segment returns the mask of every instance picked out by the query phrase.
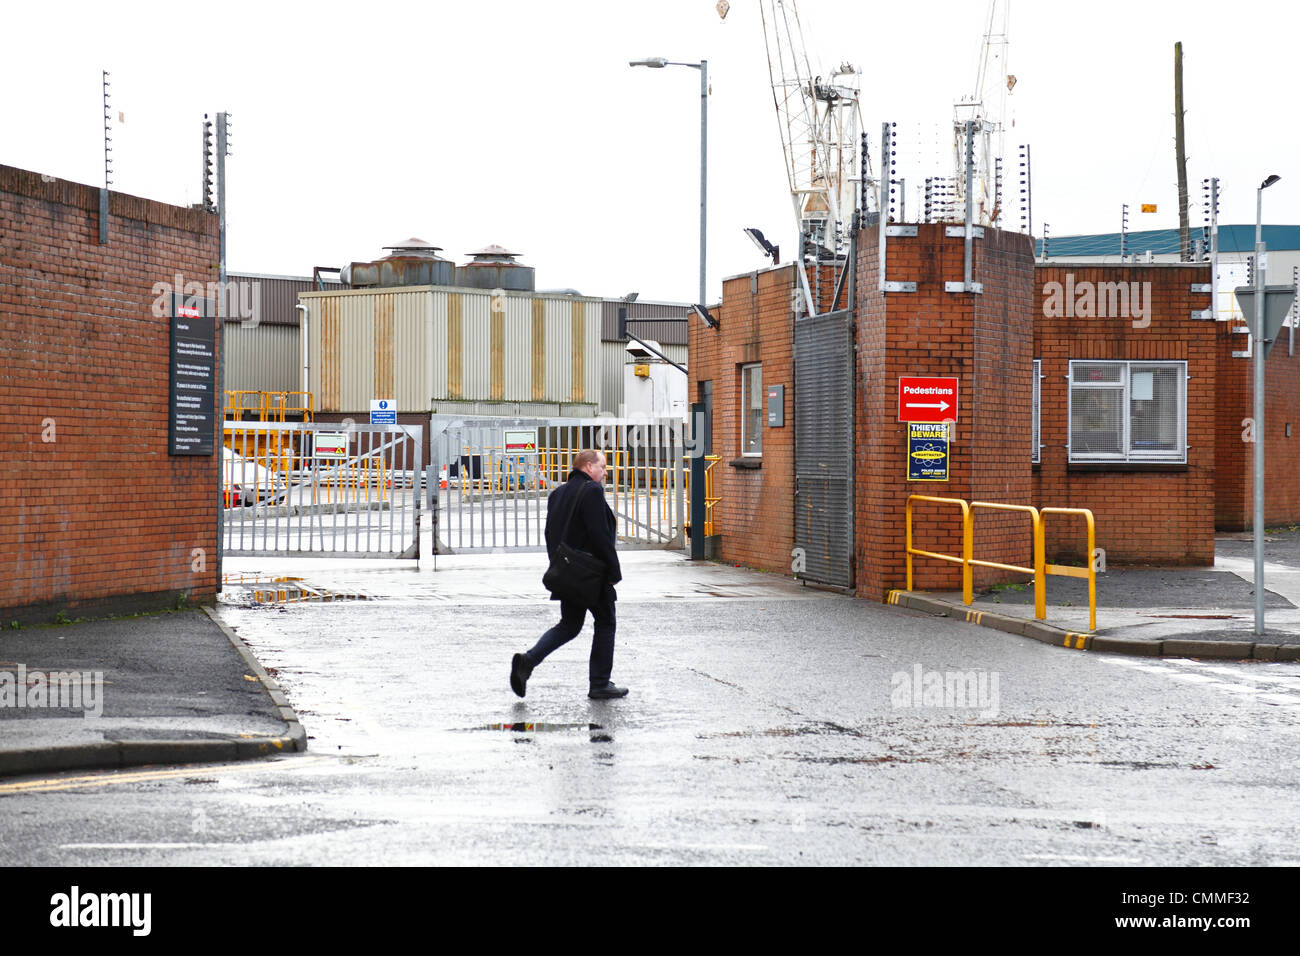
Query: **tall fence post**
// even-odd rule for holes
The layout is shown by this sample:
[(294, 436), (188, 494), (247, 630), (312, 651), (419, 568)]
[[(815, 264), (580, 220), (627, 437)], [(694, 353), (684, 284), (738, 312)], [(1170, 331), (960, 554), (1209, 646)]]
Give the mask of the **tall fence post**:
[(691, 403), (690, 408), (690, 417), (692, 432), (692, 447), (690, 465), (690, 514), (691, 530), (690, 555), (692, 560), (700, 560), (705, 557), (706, 487), (704, 448), (704, 438), (702, 424), (705, 413), (704, 403)]

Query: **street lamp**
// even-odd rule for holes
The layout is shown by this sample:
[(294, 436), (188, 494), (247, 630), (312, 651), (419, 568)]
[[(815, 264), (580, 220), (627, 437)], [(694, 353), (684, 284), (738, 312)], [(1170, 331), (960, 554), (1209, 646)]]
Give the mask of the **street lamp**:
[(706, 304), (706, 231), (707, 180), (707, 99), (708, 95), (707, 60), (702, 60), (697, 63), (670, 61), (661, 57), (629, 61), (629, 65), (634, 67), (639, 66), (660, 69), (670, 65), (678, 65), (700, 70), (701, 86), (700, 207), (699, 268), (699, 295), (698, 304), (702, 306)]
[(1255, 615), (1255, 632), (1257, 636), (1264, 634), (1264, 472), (1265, 354), (1264, 331), (1266, 254), (1262, 236), (1262, 192), (1281, 178), (1273, 173), (1263, 181), (1257, 191), (1257, 217), (1255, 243), (1255, 317), (1253, 341), (1254, 373), (1253, 389), (1255, 429), (1253, 497)]

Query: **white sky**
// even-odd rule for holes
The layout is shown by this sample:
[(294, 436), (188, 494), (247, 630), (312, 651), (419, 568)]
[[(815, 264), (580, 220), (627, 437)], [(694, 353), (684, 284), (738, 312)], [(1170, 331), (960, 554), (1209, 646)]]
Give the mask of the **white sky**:
[[(720, 297), (720, 279), (766, 264), (741, 229), (753, 225), (793, 253), (794, 227), (756, 0), (734, 0), (724, 22), (711, 0), (392, 3), (9, 4), (4, 11), (0, 83), (6, 105), (0, 125), (0, 162), (99, 186), (103, 173), (100, 70), (111, 71), (115, 189), (183, 206), (200, 200), (201, 115), (227, 109), (234, 120), (228, 191), (230, 270), (295, 275), (381, 256), (383, 246), (415, 235), (440, 245), (455, 262), (488, 243), (504, 244), (537, 270), (538, 287), (693, 302), (698, 282), (699, 72), (687, 68), (631, 69), (628, 59), (709, 60), (709, 299)], [(1191, 225), (1201, 226), (1201, 178), (1217, 174), (1223, 186), (1221, 222), (1254, 222), (1254, 189), (1269, 172), (1284, 178), (1266, 193), (1265, 222), (1300, 223), (1300, 136), (1296, 133), (1293, 61), (1300, 50), (1300, 5), (1252, 0), (1234, 3), (1024, 0), (1012, 4), (1008, 68), (1019, 79), (1010, 102), (1006, 169), (1016, 170), (1016, 144), (1029, 141), (1033, 149), (1035, 233), (1048, 221), (1052, 235), (1118, 231), (1123, 202), (1130, 205), (1130, 229), (1177, 227), (1173, 126), (1173, 43), (1183, 41)], [(920, 218), (917, 189), (926, 175), (951, 175), (948, 153), (953, 100), (973, 91), (987, 5), (979, 0), (899, 3), (798, 0), (808, 55), (820, 71), (846, 59), (862, 67), (864, 121), (875, 153), (882, 119), (899, 123), (899, 174), (908, 180), (908, 220)], [(1158, 203), (1158, 214), (1138, 214), (1143, 203)]]

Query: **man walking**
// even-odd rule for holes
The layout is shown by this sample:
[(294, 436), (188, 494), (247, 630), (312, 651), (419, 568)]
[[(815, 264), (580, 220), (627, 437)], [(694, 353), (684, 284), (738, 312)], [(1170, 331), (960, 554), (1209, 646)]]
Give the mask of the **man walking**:
[(510, 685), (518, 696), (525, 697), (526, 683), (534, 668), (551, 653), (571, 640), (581, 632), (588, 608), (594, 617), (594, 633), (589, 664), (589, 698), (606, 699), (626, 697), (628, 689), (615, 686), (611, 681), (615, 635), (615, 584), (621, 580), (621, 571), (615, 547), (615, 518), (605, 500), (602, 482), (606, 473), (606, 457), (597, 450), (583, 450), (575, 457), (572, 470), (565, 484), (549, 495), (545, 533), (548, 553), (552, 559), (564, 533), (564, 542), (577, 549), (589, 552), (606, 565), (606, 581), (596, 604), (590, 608), (576, 601), (561, 600), (561, 621), (542, 635), (535, 647), (512, 658)]

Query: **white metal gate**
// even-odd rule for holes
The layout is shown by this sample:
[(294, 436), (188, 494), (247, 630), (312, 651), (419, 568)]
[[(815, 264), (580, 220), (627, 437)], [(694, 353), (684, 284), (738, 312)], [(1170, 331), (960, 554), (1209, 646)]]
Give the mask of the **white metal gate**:
[[(429, 506), (434, 518), (434, 551), (443, 552), (508, 549), (543, 550), (548, 495), (569, 476), (574, 456), (586, 447), (601, 450), (607, 458), (606, 498), (616, 517), (620, 548), (679, 548), (684, 546), (686, 480), (682, 420), (666, 418), (624, 419), (468, 419), (434, 415), (431, 426), (431, 463), (428, 474)], [(528, 435), (536, 435), (533, 448), (526, 448)]]
[(225, 421), (222, 469), (222, 546), (224, 554), (232, 555), (419, 558), (422, 438), (420, 427)]

